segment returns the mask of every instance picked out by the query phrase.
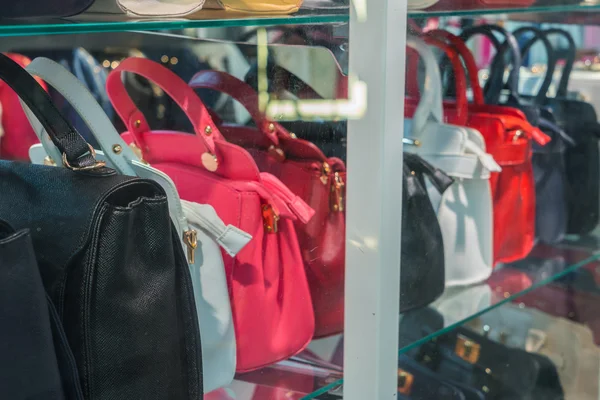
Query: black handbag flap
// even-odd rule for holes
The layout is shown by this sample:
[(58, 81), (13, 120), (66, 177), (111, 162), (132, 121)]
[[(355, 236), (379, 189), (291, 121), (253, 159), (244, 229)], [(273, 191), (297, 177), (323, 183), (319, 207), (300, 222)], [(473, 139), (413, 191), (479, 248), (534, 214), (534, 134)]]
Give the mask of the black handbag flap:
[[(152, 198), (164, 196), (164, 191), (154, 182), (126, 176), (114, 175), (107, 176), (73, 171), (69, 169), (5, 161), (0, 161), (0, 191), (3, 195), (0, 204), (0, 217), (18, 230), (26, 228), (30, 229), (38, 262), (44, 283), (52, 299), (56, 301), (62, 287), (69, 262), (74, 259), (90, 240), (93, 234), (92, 229), (95, 225), (103, 207), (125, 207), (143, 197)], [(60, 313), (61, 305), (57, 304)], [(73, 193), (79, 194), (74, 198)]]

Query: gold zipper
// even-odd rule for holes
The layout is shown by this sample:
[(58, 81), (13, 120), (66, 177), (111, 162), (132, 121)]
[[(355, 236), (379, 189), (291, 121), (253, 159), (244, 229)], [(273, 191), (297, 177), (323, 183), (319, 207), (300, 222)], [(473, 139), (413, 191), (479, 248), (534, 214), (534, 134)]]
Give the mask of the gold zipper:
[(197, 240), (197, 231), (192, 229), (191, 229), (184, 232), (183, 239), (187, 247), (187, 256), (189, 264), (195, 264), (195, 251), (198, 245)]
[(344, 194), (345, 184), (339, 172), (335, 172), (333, 178), (333, 183), (331, 186), (331, 209), (335, 212), (344, 212)]

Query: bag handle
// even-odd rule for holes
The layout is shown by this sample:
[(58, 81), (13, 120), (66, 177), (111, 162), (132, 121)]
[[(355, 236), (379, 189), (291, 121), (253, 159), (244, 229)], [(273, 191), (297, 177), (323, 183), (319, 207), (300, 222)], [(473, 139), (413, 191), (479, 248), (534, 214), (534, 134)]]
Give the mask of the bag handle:
[[(547, 67), (543, 82), (538, 92), (535, 96), (536, 102), (544, 102), (547, 97), (547, 92), (551, 84), (554, 71), (557, 61), (553, 47), (543, 31), (533, 26), (529, 26), (519, 28), (513, 32), (513, 37), (518, 38), (528, 32), (534, 33), (532, 39), (530, 39), (531, 45), (520, 50), (522, 60), (533, 44), (538, 41), (541, 41), (545, 49), (547, 56)], [(518, 81), (519, 70), (522, 65), (516, 65), (510, 73), (517, 75), (517, 79)], [(501, 72), (493, 69), (490, 74), (490, 79), (491, 79)], [(496, 57), (502, 58), (505, 50), (501, 50)], [(504, 44), (502, 48), (506, 48), (506, 44)]]
[[(455, 79), (454, 80), (456, 96), (456, 100), (457, 118), (456, 125), (466, 125), (468, 120), (468, 102), (466, 94), (467, 88), (466, 78), (462, 64), (458, 55), (450, 45), (438, 37), (425, 34), (420, 37), (425, 43), (439, 48), (443, 50), (451, 61), (454, 72)], [(419, 58), (415, 57), (411, 57), (407, 66), (407, 71), (417, 71)], [(418, 97), (418, 92), (409, 92), (416, 88), (412, 84), (407, 86), (410, 96)], [(414, 76), (408, 76), (408, 83), (417, 81)]]
[[(30, 74), (38, 76), (58, 91), (73, 107), (87, 125), (103, 151), (98, 153), (99, 157), (104, 156), (117, 171), (122, 174), (156, 180), (166, 191), (170, 212), (173, 217), (180, 239), (188, 228), (188, 220), (184, 213), (185, 203), (181, 200), (173, 182), (167, 175), (141, 162), (117, 132), (109, 118), (90, 92), (74, 75), (57, 63), (47, 58), (38, 57), (29, 64), (26, 69)], [(195, 223), (201, 227), (233, 257), (249, 240), (249, 235), (235, 227), (223, 223), (210, 205), (186, 205), (194, 210), (193, 217)], [(46, 138), (45, 131), (39, 120), (26, 108), (26, 113), (47, 154), (56, 161), (58, 151), (54, 145)]]
[[(574, 40), (570, 33), (565, 30), (558, 28), (550, 28), (543, 31), (542, 32), (544, 36), (553, 35), (559, 35), (565, 38), (568, 43), (567, 53), (565, 57), (565, 65), (563, 69), (556, 94), (556, 97), (567, 97), (568, 83), (576, 58), (576, 45)], [(538, 39), (537, 37), (532, 37), (525, 45), (522, 50), (523, 54), (526, 54), (530, 48)], [(548, 86), (552, 83), (552, 75), (546, 74), (545, 78), (549, 81)], [(555, 54), (555, 63), (558, 62), (559, 57)]]
[(456, 52), (461, 58), (464, 63), (464, 66), (467, 72), (471, 89), (473, 93), (473, 103), (477, 105), (484, 105), (484, 98), (483, 91), (479, 82), (478, 75), (478, 68), (472, 53), (461, 38), (445, 30), (439, 29), (435, 29), (425, 33), (425, 35), (430, 36), (437, 37), (446, 41), (451, 44)]
[(59, 151), (62, 162), (66, 167), (74, 171), (94, 170), (103, 168), (105, 164), (96, 160), (94, 150), (58, 110), (47, 93), (34, 78), (15, 62), (5, 55), (0, 54), (0, 78), (17, 93), (19, 97), (39, 120), (46, 130), (50, 138)]
[[(500, 70), (504, 71), (504, 61), (503, 56), (498, 56), (502, 51), (503, 47), (500, 41), (494, 34), (494, 32), (498, 33), (504, 37), (507, 48), (510, 52), (513, 69), (509, 75), (507, 83), (510, 93), (514, 100), (518, 102), (519, 67), (521, 66), (521, 53), (517, 42), (514, 36), (509, 32), (500, 26), (488, 24), (484, 24), (466, 29), (462, 32), (460, 36), (465, 42), (475, 35), (480, 34), (485, 36), (489, 39), (496, 50), (497, 54), (493, 61), (492, 71), (496, 69), (494, 63), (500, 63)], [(501, 92), (505, 85), (503, 79), (494, 80), (489, 79), (484, 89), (486, 103), (491, 104), (497, 104), (500, 98)]]
[(122, 72), (129, 72), (137, 74), (153, 82), (172, 98), (183, 111), (191, 122), (195, 133), (206, 152), (202, 157), (202, 162), (205, 168), (212, 172), (216, 171), (220, 162), (215, 145), (215, 140), (224, 140), (212, 119), (209, 112), (193, 90), (173, 72), (158, 63), (144, 58), (131, 57), (122, 61), (108, 76), (106, 87), (107, 93), (115, 109), (125, 124), (128, 130), (134, 138), (137, 146), (145, 153), (150, 154), (152, 150), (145, 143), (142, 133), (150, 131), (150, 128), (145, 118), (128, 94), (121, 78)]
[(291, 135), (281, 125), (274, 123), (266, 118), (259, 108), (259, 98), (258, 94), (251, 86), (229, 74), (223, 72), (212, 70), (203, 70), (195, 74), (188, 83), (191, 88), (196, 89), (209, 89), (224, 93), (241, 104), (246, 108), (257, 127), (274, 146), (279, 146), (279, 137), (291, 138)]
[[(413, 171), (418, 174), (426, 176), (438, 192), (442, 194), (453, 184), (454, 180), (443, 171), (435, 167), (416, 154), (413, 153), (403, 152), (404, 168), (404, 175), (411, 176)], [(406, 189), (414, 192), (408, 194), (418, 194), (427, 195), (427, 190), (421, 186), (409, 185)]]
[(413, 115), (413, 122), (411, 135), (416, 136), (423, 130), (428, 120), (432, 119), (437, 122), (443, 123), (443, 111), (441, 95), (441, 77), (437, 61), (433, 53), (426, 43), (422, 39), (409, 34), (407, 37), (407, 47), (416, 50), (419, 55), (423, 60), (425, 67), (425, 84), (423, 92), (418, 105)]

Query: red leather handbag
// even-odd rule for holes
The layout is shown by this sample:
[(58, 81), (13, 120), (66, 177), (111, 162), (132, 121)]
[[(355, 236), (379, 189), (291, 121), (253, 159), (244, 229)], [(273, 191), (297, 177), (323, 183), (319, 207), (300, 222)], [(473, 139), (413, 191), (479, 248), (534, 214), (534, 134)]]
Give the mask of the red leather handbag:
[[(189, 86), (176, 75), (158, 63), (142, 58), (128, 58), (112, 71), (107, 80), (107, 92), (114, 107), (128, 129), (122, 136), (126, 142), (134, 144), (140, 150), (144, 160), (171, 177), (182, 199), (212, 206), (226, 224), (233, 224), (254, 237), (235, 257), (223, 253), (237, 344), (237, 372), (246, 372), (266, 366), (296, 354), (308, 344), (314, 334), (314, 316), (304, 267), (293, 222), (297, 220), (307, 223), (315, 212), (272, 174), (260, 172), (250, 154), (239, 146), (226, 142), (200, 99)], [(128, 95), (121, 78), (123, 72), (135, 73), (157, 84), (182, 108), (192, 123), (195, 134), (167, 131), (151, 131), (144, 117)]]
[(207, 70), (198, 72), (189, 83), (192, 88), (212, 89), (227, 94), (247, 108), (256, 127), (221, 124), (218, 128), (228, 141), (246, 148), (253, 157), (261, 171), (266, 171), (276, 176), (296, 194), (310, 205), (316, 212), (315, 216), (306, 224), (297, 221), (295, 225), (301, 249), (312, 298), (315, 316), (315, 337), (322, 337), (341, 332), (343, 328), (345, 233), (344, 190), (346, 174), (343, 161), (335, 157), (327, 158), (320, 149), (310, 142), (297, 138), (280, 125), (267, 119), (258, 108), (258, 95), (249, 85), (228, 74), (216, 71)]
[[(29, 161), (29, 149), (33, 144), (40, 143), (24, 112), (17, 94), (6, 84), (2, 80), (0, 88), (1, 122), (3, 132), (0, 132), (0, 155), (3, 159)], [(30, 59), (20, 54), (6, 53), (7, 56), (24, 68), (31, 63)], [(39, 84), (47, 91), (47, 87), (46, 83), (36, 77)]]
[[(455, 76), (457, 100), (444, 102), (444, 114), (448, 123), (470, 127), (479, 131), (485, 139), (487, 152), (491, 154), (503, 170), (498, 173), (492, 173), (490, 181), (494, 206), (494, 262), (511, 262), (527, 256), (534, 244), (535, 214), (535, 186), (531, 162), (531, 139), (541, 144), (547, 143), (550, 139), (537, 128), (530, 125), (521, 111), (507, 107), (492, 106), (484, 104), (483, 92), (477, 79), (477, 68), (472, 55), (460, 38), (442, 30), (434, 30), (423, 35), (424, 40), (445, 50), (453, 66)], [(468, 72), (469, 80), (473, 93), (473, 103), (468, 103), (466, 96), (466, 81), (462, 64), (457, 56), (461, 57)], [(416, 106), (413, 100), (407, 104), (406, 115), (413, 113)], [(415, 86), (409, 74), (407, 90), (414, 91)], [(415, 56), (407, 68), (409, 72), (416, 71), (413, 60), (418, 62)]]

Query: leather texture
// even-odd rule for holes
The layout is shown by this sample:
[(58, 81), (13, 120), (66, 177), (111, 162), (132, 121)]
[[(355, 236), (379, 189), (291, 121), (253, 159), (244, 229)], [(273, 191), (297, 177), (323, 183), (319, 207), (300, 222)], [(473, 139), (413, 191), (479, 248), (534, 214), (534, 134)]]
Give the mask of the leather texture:
[[(477, 78), (477, 67), (473, 56), (462, 39), (446, 31), (436, 30), (424, 34), (438, 40), (432, 44), (440, 47), (443, 42), (451, 46), (445, 49), (450, 60), (453, 73), (456, 78), (455, 89), (456, 102), (444, 102), (444, 116), (449, 123), (469, 126), (481, 132), (486, 144), (486, 151), (490, 153), (501, 167), (503, 171), (491, 173), (490, 180), (493, 201), (494, 251), (494, 263), (514, 261), (525, 257), (533, 247), (535, 234), (535, 184), (531, 159), (531, 148), (533, 142), (543, 145), (551, 139), (537, 128), (528, 123), (524, 114), (515, 109), (485, 104), (484, 93)], [(461, 60), (463, 61), (473, 95), (473, 102), (467, 104), (467, 108), (460, 110), (459, 105), (466, 103), (466, 86), (462, 86), (460, 78), (463, 73)], [(456, 55), (460, 56), (460, 60), (455, 59)]]
[(246, 148), (253, 157), (260, 170), (271, 173), (282, 181), (294, 193), (316, 211), (309, 223), (297, 221), (295, 225), (309, 285), (315, 316), (315, 337), (321, 337), (343, 332), (343, 322), (345, 250), (345, 185), (346, 175), (344, 163), (339, 159), (325, 157), (321, 150), (312, 143), (292, 136), (283, 126), (266, 118), (258, 109), (258, 94), (249, 85), (226, 73), (208, 70), (197, 73), (188, 84), (195, 89), (211, 89), (227, 94), (244, 106), (248, 110), (256, 128), (226, 124), (220, 124), (219, 128), (224, 137), (230, 142)]
[(492, 200), (489, 181), (491, 168), (497, 172), (500, 168), (490, 155), (485, 152), (485, 144), (482, 135), (473, 129), (444, 124), (441, 93), (441, 81), (439, 69), (433, 53), (421, 39), (411, 36), (408, 41), (408, 46), (416, 50), (423, 59), (426, 71), (426, 88), (413, 114), (413, 119), (406, 119), (404, 124), (405, 140), (411, 141), (418, 140), (420, 145), (405, 145), (405, 151), (417, 154), (452, 177), (457, 178), (451, 187), (441, 197), (430, 190), (430, 197), (434, 205), (442, 232), (444, 245), (446, 286), (473, 284), (487, 279), (491, 273), (493, 261), (493, 229)]
[(6, 363), (0, 378), (0, 389), (4, 397), (14, 399), (83, 400), (79, 379), (73, 356), (54, 306), (45, 292), (37, 265), (29, 231), (25, 229), (16, 232), (7, 224), (0, 220), (0, 302), (3, 306), (0, 315), (2, 327), (0, 350)]
[(2, 10), (1, 14), (2, 18), (25, 18), (42, 17), (51, 18), (72, 16), (84, 12), (95, 0), (71, 0), (49, 1), (40, 0), (24, 2), (17, 2), (6, 0), (0, 4)]
[[(567, 31), (557, 28), (543, 30), (542, 35), (559, 35), (566, 39), (568, 44), (567, 55), (555, 97), (549, 97), (545, 95), (541, 98), (540, 103), (549, 107), (552, 111), (558, 125), (573, 139), (574, 143), (564, 149), (564, 161), (566, 180), (565, 184), (567, 207), (567, 233), (574, 234), (586, 234), (590, 232), (598, 225), (600, 218), (600, 156), (598, 148), (598, 140), (600, 136), (600, 127), (594, 107), (590, 104), (583, 101), (568, 98), (567, 87), (576, 56), (576, 46), (573, 38)], [(524, 54), (537, 41), (537, 37), (533, 37), (523, 47)], [(552, 81), (552, 75), (545, 74), (544, 81)], [(541, 87), (549, 86), (544, 82)]]
[(302, 0), (207, 0), (205, 3), (204, 8), (209, 9), (220, 9), (228, 11), (249, 13), (270, 14), (287, 14), (297, 12), (302, 4)]
[[(43, 79), (68, 99), (99, 143), (104, 152), (97, 151), (97, 158), (105, 161), (120, 173), (154, 180), (160, 184), (167, 194), (171, 217), (175, 223), (182, 248), (187, 249), (183, 240), (185, 231), (196, 231), (199, 244), (195, 252), (194, 262), (190, 267), (202, 342), (202, 360), (204, 368), (204, 388), (206, 392), (225, 386), (231, 382), (235, 373), (236, 361), (235, 337), (223, 261), (219, 245), (231, 256), (235, 256), (251, 239), (249, 235), (233, 226), (224, 224), (211, 206), (180, 200), (178, 193), (172, 180), (159, 170), (140, 162), (134, 153), (121, 138), (99, 105), (92, 96), (73, 75), (51, 60), (43, 58), (37, 58), (28, 66), (27, 71)], [(34, 115), (28, 114), (34, 128), (42, 140), (43, 145), (48, 149), (47, 153), (39, 144), (31, 148), (30, 155), (32, 162), (39, 164), (43, 163), (47, 154), (53, 154), (54, 162), (60, 162), (56, 149), (47, 138), (43, 127)], [(114, 152), (115, 146), (120, 146), (120, 152)]]
[[(250, 371), (292, 356), (302, 350), (309, 342), (314, 332), (314, 314), (298, 241), (293, 223), (296, 219), (307, 223), (315, 212), (309, 206), (272, 175), (260, 172), (249, 153), (238, 146), (225, 141), (210, 116), (208, 111), (194, 92), (186, 83), (160, 64), (142, 58), (130, 58), (125, 60), (108, 76), (107, 91), (116, 110), (129, 130), (121, 136), (127, 142), (133, 142), (142, 150), (144, 160), (170, 176), (183, 200), (211, 205), (224, 222), (249, 233), (253, 239), (234, 258), (223, 251), (223, 257), (229, 292), (237, 344), (237, 372)], [(121, 74), (127, 70), (154, 81), (187, 113), (195, 129), (193, 133), (152, 131), (143, 116), (131, 101), (122, 85)], [(201, 161), (208, 156), (216, 170), (210, 172)]]
[(443, 171), (432, 166), (416, 154), (404, 153), (403, 178), (401, 264), (410, 267), (405, 269), (400, 282), (400, 312), (402, 313), (428, 305), (440, 296), (444, 291), (445, 278), (443, 243), (442, 232), (439, 225), (436, 214), (428, 194), (426, 179), (442, 195), (453, 184), (453, 179), (446, 175)]
[[(30, 146), (38, 142), (34, 132), (31, 128), (23, 111), (19, 103), (19, 97), (10, 86), (3, 82), (0, 82), (0, 103), (2, 108), (1, 119), (3, 134), (0, 134), (0, 155), (3, 159), (24, 161), (28, 159), (28, 150)], [(32, 61), (25, 56), (12, 53), (5, 54), (24, 68)], [(45, 84), (38, 80), (38, 82), (46, 89)]]
[(547, 243), (556, 243), (561, 241), (566, 233), (567, 223), (566, 175), (565, 170), (564, 153), (567, 146), (575, 143), (556, 123), (551, 110), (543, 105), (551, 80), (545, 79), (538, 93), (532, 99), (526, 99), (518, 94), (519, 73), (521, 65), (520, 61), (527, 54), (515, 46), (516, 38), (520, 38), (527, 33), (531, 32), (536, 40), (540, 40), (546, 51), (548, 59), (548, 67), (545, 73), (552, 77), (556, 61), (552, 45), (540, 30), (534, 27), (523, 27), (514, 31), (512, 35), (505, 31), (502, 31), (505, 36), (513, 39), (506, 41), (504, 45), (498, 48), (498, 56), (494, 58), (489, 81), (500, 82), (494, 84), (495, 89), (490, 91), (490, 97), (499, 100), (501, 91), (504, 87), (502, 72), (505, 66), (504, 58), (507, 51), (511, 53), (512, 68), (506, 88), (510, 93), (504, 103), (522, 110), (533, 125), (537, 126), (551, 137), (551, 142), (543, 147), (534, 144), (532, 160), (536, 185), (536, 237), (541, 241)]
[(114, 170), (98, 165), (86, 142), (55, 108), (47, 94), (25, 70), (5, 56), (0, 56), (0, 77), (17, 92), (43, 125), (54, 144), (73, 167), (94, 167), (87, 170), (75, 170), (4, 161), (0, 161), (0, 190), (3, 194), (0, 204), (0, 216), (17, 229), (30, 228), (32, 240), (45, 289), (56, 307), (75, 358), (85, 399), (114, 399), (140, 397), (162, 399), (201, 399), (203, 394), (200, 337), (190, 276), (183, 253), (169, 218), (167, 200), (163, 190), (153, 181), (116, 175)]

